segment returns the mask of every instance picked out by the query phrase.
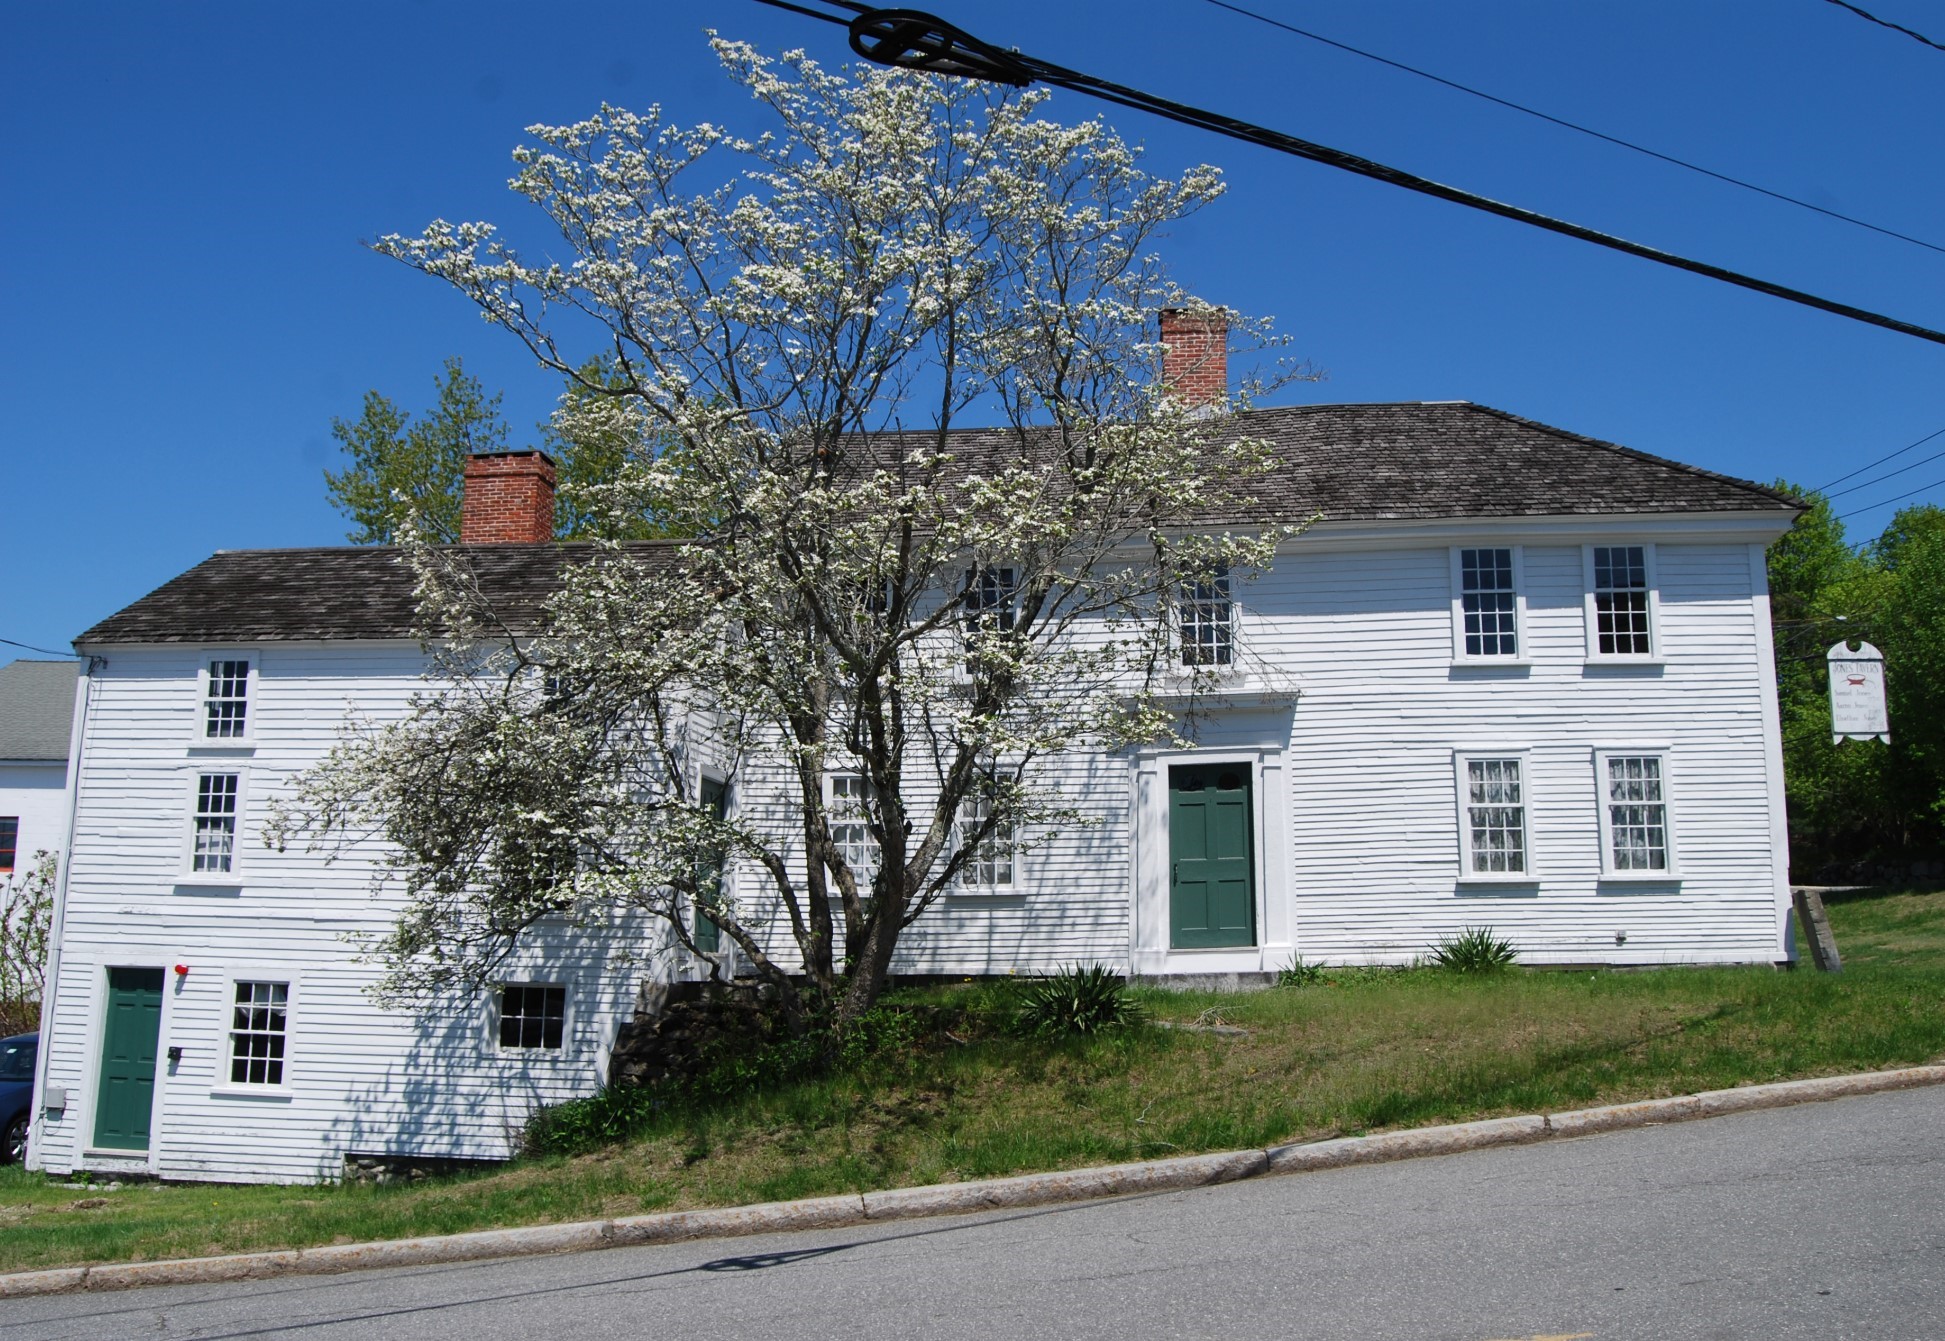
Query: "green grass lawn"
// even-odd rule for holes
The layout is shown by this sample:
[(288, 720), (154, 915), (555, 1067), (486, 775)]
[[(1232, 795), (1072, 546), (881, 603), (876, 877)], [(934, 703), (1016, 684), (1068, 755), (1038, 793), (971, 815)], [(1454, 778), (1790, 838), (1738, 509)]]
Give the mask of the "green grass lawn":
[[(1414, 972), (1338, 971), (1321, 983), (1239, 995), (1143, 992), (1154, 1020), (1236, 1024), (1243, 1037), (1145, 1027), (1087, 1042), (1048, 1044), (983, 1034), (961, 1044), (945, 1038), (879, 1058), (857, 1071), (667, 1113), (640, 1139), (590, 1155), (530, 1160), (487, 1175), (412, 1185), (285, 1188), (134, 1184), (114, 1191), (73, 1188), (15, 1168), (0, 1169), (0, 1271), (90, 1261), (172, 1257), (426, 1234), (960, 1180), (1614, 1102), (1751, 1083), (1922, 1063), (1945, 1057), (1945, 891), (1848, 895), (1829, 909), (1847, 971), (1840, 975), (1750, 969), (1674, 969), (1639, 972), (1517, 972), (1483, 979)], [(947, 1004), (979, 989), (931, 989), (922, 999)]]

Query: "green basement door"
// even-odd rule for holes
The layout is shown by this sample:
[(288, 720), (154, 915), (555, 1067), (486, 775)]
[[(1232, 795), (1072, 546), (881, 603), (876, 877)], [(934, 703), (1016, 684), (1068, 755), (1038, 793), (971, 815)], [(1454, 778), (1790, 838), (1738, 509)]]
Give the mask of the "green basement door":
[(1171, 947), (1181, 949), (1254, 946), (1255, 942), (1251, 781), (1247, 764), (1177, 766), (1169, 768), (1170, 902)]
[(163, 968), (109, 968), (108, 996), (102, 1046), (100, 1083), (96, 1107), (94, 1144), (101, 1149), (146, 1150), (150, 1147), (153, 1099), (164, 976)]

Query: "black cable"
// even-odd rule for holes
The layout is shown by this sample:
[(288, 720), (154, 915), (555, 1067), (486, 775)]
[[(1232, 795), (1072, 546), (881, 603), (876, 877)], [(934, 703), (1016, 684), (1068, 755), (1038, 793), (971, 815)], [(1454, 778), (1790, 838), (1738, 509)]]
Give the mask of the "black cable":
[[(1288, 154), (1617, 251), (1945, 346), (1942, 332), (1685, 257), (1482, 196), (1288, 134), (1162, 98), (1013, 51), (996, 48), (931, 15), (908, 9), (863, 9), (845, 0), (826, 0), (858, 14), (848, 25), (853, 51), (882, 65), (966, 76), (1015, 85), (1042, 82)], [(784, 0), (757, 0), (763, 4), (803, 12)]]
[(1900, 495), (1855, 509), (1839, 515), (1837, 519), (1841, 521), (1852, 517), (1912, 498), (1945, 485), (1945, 477)]
[(1884, 475), (1855, 484), (1844, 489), (1826, 493), (1826, 498), (1834, 498), (1869, 487), (1873, 487), (1945, 456), (1945, 450), (1941, 450)]
[(55, 656), (67, 659), (74, 659), (76, 654), (71, 651), (63, 652), (28, 644), (5, 638), (0, 638), (0, 644)]
[(1931, 39), (1909, 28), (1883, 19), (1844, 0), (1829, 0), (1829, 2), (1873, 23), (1903, 34), (1922, 44), (1944, 52), (1945, 45)]
[(1684, 169), (1887, 236), (1945, 254), (1945, 247), (1797, 198), (1579, 124), (1469, 86), (1431, 72), (1325, 36), (1223, 0), (1205, 0), (1209, 4), (1270, 26), (1399, 70), (1498, 105)]
[(1836, 484), (1841, 483), (1919, 447), (1945, 433), (1945, 427), (1930, 433), (1910, 444), (1835, 479), (1811, 492), (1824, 493)]

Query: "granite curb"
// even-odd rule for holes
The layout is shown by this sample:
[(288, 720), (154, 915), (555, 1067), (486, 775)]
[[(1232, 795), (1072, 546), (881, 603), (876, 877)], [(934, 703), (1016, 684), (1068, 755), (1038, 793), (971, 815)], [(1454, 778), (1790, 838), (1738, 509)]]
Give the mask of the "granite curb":
[(1206, 1186), (1262, 1176), (1288, 1174), (1566, 1138), (1945, 1083), (1945, 1064), (1759, 1085), (1552, 1114), (1520, 1116), (1274, 1147), (1013, 1177), (717, 1209), (670, 1212), (603, 1220), (205, 1258), (107, 1264), (0, 1275), (0, 1298), (175, 1284), (204, 1284), (290, 1275), (331, 1274), (387, 1267), (418, 1266), (831, 1227), (1077, 1201)]

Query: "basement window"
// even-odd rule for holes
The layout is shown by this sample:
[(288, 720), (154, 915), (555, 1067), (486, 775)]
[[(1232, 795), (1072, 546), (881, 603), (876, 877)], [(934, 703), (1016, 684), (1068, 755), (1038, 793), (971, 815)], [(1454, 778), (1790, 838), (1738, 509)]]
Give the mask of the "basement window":
[(525, 983), (507, 985), (502, 989), (499, 1028), (500, 1046), (505, 1049), (530, 1049), (560, 1050), (563, 1045), (565, 1014), (565, 986)]

